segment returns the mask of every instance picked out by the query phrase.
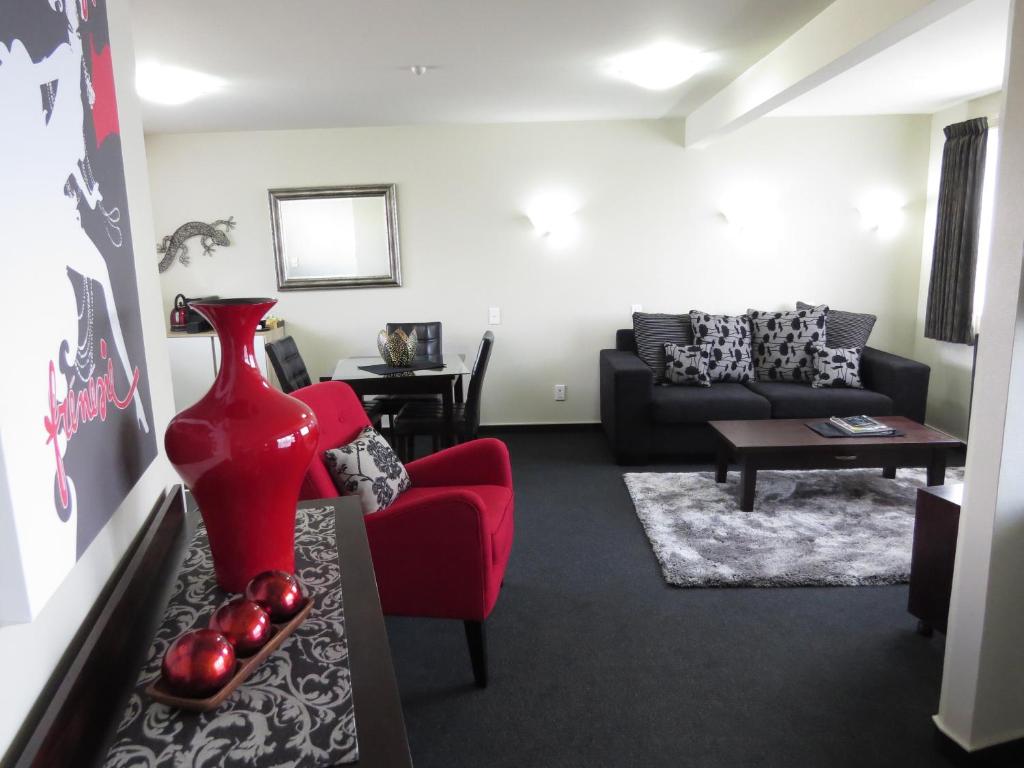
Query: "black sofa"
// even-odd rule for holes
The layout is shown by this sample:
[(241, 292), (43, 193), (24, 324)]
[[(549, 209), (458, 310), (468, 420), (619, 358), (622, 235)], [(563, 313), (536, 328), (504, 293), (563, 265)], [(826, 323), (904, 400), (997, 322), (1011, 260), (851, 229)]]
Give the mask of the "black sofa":
[(616, 332), (616, 348), (600, 350), (600, 407), (602, 424), (618, 464), (643, 464), (652, 458), (684, 454), (709, 454), (716, 450), (715, 436), (706, 422), (718, 419), (825, 418), (835, 415), (900, 415), (924, 423), (930, 368), (922, 363), (869, 347), (862, 350), (861, 377), (866, 389), (814, 388), (804, 384), (768, 382), (716, 383), (709, 388), (654, 384), (652, 370), (638, 357), (633, 329), (621, 329)]

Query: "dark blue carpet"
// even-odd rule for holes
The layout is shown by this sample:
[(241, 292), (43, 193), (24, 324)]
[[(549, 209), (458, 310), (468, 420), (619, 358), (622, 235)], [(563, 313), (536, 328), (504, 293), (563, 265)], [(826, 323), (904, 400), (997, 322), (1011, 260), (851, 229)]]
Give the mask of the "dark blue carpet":
[[(682, 589), (666, 586), (601, 432), (568, 429), (558, 432), (505, 434), (513, 459), (516, 488), (516, 539), (502, 595), (488, 623), (491, 682), (486, 691), (474, 688), (461, 622), (390, 618), (388, 624), (414, 761), (418, 768), (651, 766), (826, 768), (892, 766), (930, 768), (965, 765), (1024, 766), (1020, 751), (968, 761), (938, 736), (929, 716), (937, 710), (944, 638), (920, 638), (906, 609), (907, 587), (760, 589)], [(707, 467), (664, 464), (651, 469), (674, 471)]]

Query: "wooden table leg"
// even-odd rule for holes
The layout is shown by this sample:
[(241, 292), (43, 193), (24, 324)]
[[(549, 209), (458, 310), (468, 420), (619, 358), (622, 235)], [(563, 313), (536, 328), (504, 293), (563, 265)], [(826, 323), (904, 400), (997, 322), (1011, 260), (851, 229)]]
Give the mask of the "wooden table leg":
[(754, 506), (754, 502), (757, 470), (750, 458), (742, 459), (741, 466), (741, 492), (740, 509), (747, 512), (752, 511)]
[(896, 479), (897, 469), (896, 465), (890, 465), (883, 468), (882, 476), (886, 479)]
[(927, 468), (927, 486), (943, 485), (945, 476), (946, 464), (946, 458), (945, 449), (937, 448), (932, 450), (931, 458)]
[(716, 483), (725, 483), (727, 480), (727, 476), (729, 465), (729, 450), (723, 442), (718, 448), (717, 457), (716, 472), (715, 477)]

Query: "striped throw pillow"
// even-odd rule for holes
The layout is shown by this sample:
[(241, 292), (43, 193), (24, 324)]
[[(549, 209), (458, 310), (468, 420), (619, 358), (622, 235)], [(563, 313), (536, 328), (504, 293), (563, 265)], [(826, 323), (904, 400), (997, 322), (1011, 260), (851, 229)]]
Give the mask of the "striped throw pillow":
[(666, 362), (665, 344), (669, 343), (679, 346), (691, 345), (694, 341), (689, 315), (662, 314), (635, 312), (632, 317), (638, 355), (653, 371), (655, 383), (665, 383)]
[[(867, 344), (870, 334), (877, 319), (875, 315), (834, 310), (830, 310), (828, 317), (826, 340), (829, 347), (846, 349), (853, 348), (863, 349)], [(798, 301), (795, 307), (799, 310), (814, 309), (813, 305)]]

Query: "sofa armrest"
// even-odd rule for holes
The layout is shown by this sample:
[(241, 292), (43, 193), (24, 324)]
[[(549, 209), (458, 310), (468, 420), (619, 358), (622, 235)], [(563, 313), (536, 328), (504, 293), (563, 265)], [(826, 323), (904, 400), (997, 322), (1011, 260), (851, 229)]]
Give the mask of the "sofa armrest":
[(920, 423), (925, 421), (930, 369), (927, 365), (904, 357), (865, 346), (861, 359), (861, 377), (866, 388), (886, 395), (894, 401), (894, 415), (904, 416)]
[(650, 448), (653, 372), (635, 353), (625, 351), (606, 349), (600, 351), (599, 361), (601, 422), (608, 437), (617, 462), (621, 464), (646, 463)]
[(427, 487), (477, 485), (495, 485), (512, 488), (511, 466), (508, 449), (502, 441), (494, 438), (481, 438), (454, 446), (409, 463), (406, 467), (414, 486)]
[(491, 578), (492, 544), (484, 517), (484, 504), (479, 495), (468, 489), (453, 488), (420, 501), (404, 502), (401, 498), (389, 509), (363, 516), (384, 614), (484, 620), (488, 611), (488, 579)]

